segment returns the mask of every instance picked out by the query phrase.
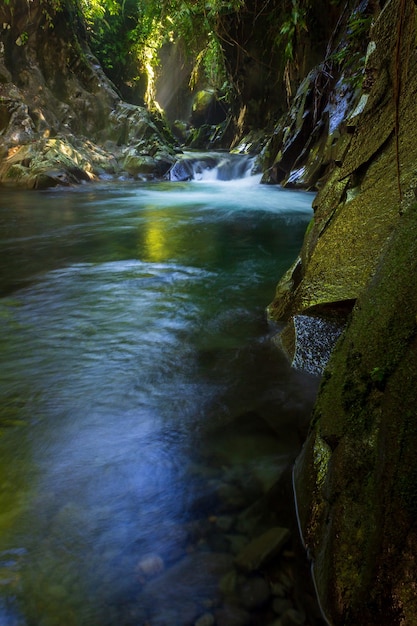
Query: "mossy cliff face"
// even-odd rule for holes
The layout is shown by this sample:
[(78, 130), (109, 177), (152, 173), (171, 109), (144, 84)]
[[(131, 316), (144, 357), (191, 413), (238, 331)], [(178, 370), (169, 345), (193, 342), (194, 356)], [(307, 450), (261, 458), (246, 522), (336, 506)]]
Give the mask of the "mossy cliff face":
[(149, 114), (145, 109), (124, 103), (88, 48), (83, 22), (73, 2), (46, 0), (13, 0), (9, 3), (0, 2), (0, 184), (31, 188), (45, 187), (58, 184), (69, 184), (94, 179), (103, 172), (115, 173), (126, 172), (131, 175), (160, 175), (167, 171), (175, 159), (171, 141), (161, 120)]
[(415, 589), (417, 578), (417, 419), (416, 396), (417, 368), (417, 293), (415, 277), (417, 273), (417, 206), (412, 206), (403, 216), (369, 286), (359, 298), (348, 328), (333, 354), (326, 370), (314, 412), (310, 434), (294, 471), (300, 521), (305, 542), (313, 560), (317, 587), (325, 611), (333, 624), (397, 625), (417, 623), (417, 596)]
[[(416, 14), (412, 0), (392, 0), (386, 3), (371, 32), (374, 50), (368, 60), (365, 110), (348, 122), (345, 140), (349, 145), (316, 198), (314, 222), (308, 231), (298, 264), (279, 285), (272, 311), (278, 319), (303, 311), (319, 311), (342, 301), (356, 302), (347, 328), (337, 344), (323, 377), (308, 439), (296, 464), (294, 475), (301, 531), (313, 563), (318, 595), (330, 623), (337, 625), (397, 626), (417, 624), (417, 498), (416, 494), (417, 440), (416, 386), (417, 382), (417, 220), (415, 164), (417, 160), (417, 110), (415, 105), (417, 90)], [(401, 175), (397, 179), (397, 156)], [(398, 132), (398, 152), (396, 142), (396, 125)]]
[[(277, 287), (276, 296), (269, 308), (270, 317), (279, 321), (289, 319), (292, 314), (329, 310), (336, 303), (346, 303), (347, 309), (362, 291), (375, 270), (382, 249), (400, 219), (401, 205), (397, 175), (396, 120), (400, 120), (398, 133), (401, 188), (405, 195), (412, 182), (417, 154), (417, 143), (414, 139), (417, 120), (415, 101), (417, 82), (415, 71), (415, 37), (414, 4), (409, 0), (405, 3), (406, 14), (402, 21), (401, 38), (398, 54), (396, 46), (401, 2), (392, 0), (384, 5), (372, 29), (363, 89), (359, 105), (340, 126), (340, 137), (334, 141), (332, 149), (333, 158), (321, 183), (314, 204), (314, 219), (307, 233), (300, 256)], [(401, 92), (397, 108), (396, 88)]]

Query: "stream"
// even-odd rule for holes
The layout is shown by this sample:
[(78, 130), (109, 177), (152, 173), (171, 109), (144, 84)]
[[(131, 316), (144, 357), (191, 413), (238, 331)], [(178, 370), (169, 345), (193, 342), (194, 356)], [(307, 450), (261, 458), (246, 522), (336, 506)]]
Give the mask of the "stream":
[[(299, 547), (288, 474), (300, 448), (317, 389), (318, 377), (292, 369), (270, 340), (276, 329), (267, 322), (264, 310), (273, 297), (276, 283), (298, 254), (311, 213), (312, 194), (259, 184), (256, 176), (227, 181), (204, 176), (187, 182), (108, 182), (43, 192), (0, 191), (0, 626), (232, 626), (282, 624), (320, 624), (303, 555)], [(235, 560), (250, 542), (276, 526), (290, 528), (291, 538), (274, 560), (254, 572), (237, 568)]]

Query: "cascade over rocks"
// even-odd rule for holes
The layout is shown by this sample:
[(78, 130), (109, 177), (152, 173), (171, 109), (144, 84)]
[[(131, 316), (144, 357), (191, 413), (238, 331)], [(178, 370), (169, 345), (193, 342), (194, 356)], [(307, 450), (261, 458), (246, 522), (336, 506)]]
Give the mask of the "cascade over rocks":
[(39, 188), (96, 179), (103, 174), (151, 177), (162, 177), (174, 163), (175, 152), (172, 137), (160, 116), (152, 115), (144, 108), (124, 103), (88, 48), (83, 23), (75, 8), (75, 3), (62, 2), (62, 8), (56, 10), (56, 3), (38, 0), (14, 0), (11, 4), (0, 3), (0, 128), (0, 184), (31, 188)]

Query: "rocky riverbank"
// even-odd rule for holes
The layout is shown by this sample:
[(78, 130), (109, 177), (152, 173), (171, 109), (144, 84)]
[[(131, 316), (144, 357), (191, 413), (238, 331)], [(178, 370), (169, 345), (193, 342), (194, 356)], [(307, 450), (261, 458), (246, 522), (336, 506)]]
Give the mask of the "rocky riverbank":
[(164, 176), (175, 160), (175, 141), (159, 113), (150, 114), (145, 108), (123, 102), (116, 89), (105, 75), (89, 49), (83, 24), (75, 9), (44, 9), (42, 3), (28, 3), (23, 0), (16, 0), (13, 4), (3, 3), (0, 7), (0, 150), (0, 185), (31, 189), (73, 184), (94, 180), (104, 176), (148, 178)]
[(416, 121), (416, 10), (412, 1), (390, 0), (378, 6), (370, 36), (360, 107), (343, 123), (333, 159), (314, 201), (315, 217), (307, 233), (300, 256), (279, 285), (269, 313), (276, 319), (291, 319), (281, 337), (292, 359), (297, 352), (297, 322), (300, 317), (325, 318), (343, 310), (347, 327), (335, 347), (324, 375), (306, 445), (296, 464), (295, 479), (301, 527), (305, 543), (313, 561), (317, 589), (324, 609), (331, 624), (411, 625), (417, 622), (417, 604), (414, 590), (417, 578), (414, 477), (416, 438), (415, 386), (417, 378), (415, 356), (416, 317), (415, 244), (417, 143), (414, 132)]
[[(255, 478), (249, 478), (245, 489), (236, 470), (222, 474), (215, 470), (200, 491), (205, 497), (198, 502), (198, 510), (207, 512), (201, 517), (194, 514), (194, 519), (183, 526), (162, 530), (159, 553), (145, 554), (138, 560), (135, 571), (139, 594), (136, 602), (128, 608), (138, 622), (152, 625), (193, 624), (197, 626), (247, 626), (255, 624), (273, 626), (324, 626), (316, 603), (313, 590), (309, 585), (309, 572), (301, 567), (304, 557), (298, 537), (282, 524), (289, 522), (288, 511), (292, 509), (288, 472), (260, 498)], [(119, 615), (117, 623), (125, 623)], [(291, 519), (292, 528), (296, 527)]]

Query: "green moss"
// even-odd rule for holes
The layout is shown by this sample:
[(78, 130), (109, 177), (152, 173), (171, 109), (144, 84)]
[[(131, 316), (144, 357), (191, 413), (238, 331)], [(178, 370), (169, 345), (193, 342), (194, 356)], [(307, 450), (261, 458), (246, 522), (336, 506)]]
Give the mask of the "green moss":
[(319, 488), (322, 487), (326, 478), (328, 469), (328, 465), (331, 457), (331, 449), (325, 441), (318, 435), (317, 435), (314, 442), (313, 457), (313, 461), (315, 469), (317, 480), (317, 485)]

